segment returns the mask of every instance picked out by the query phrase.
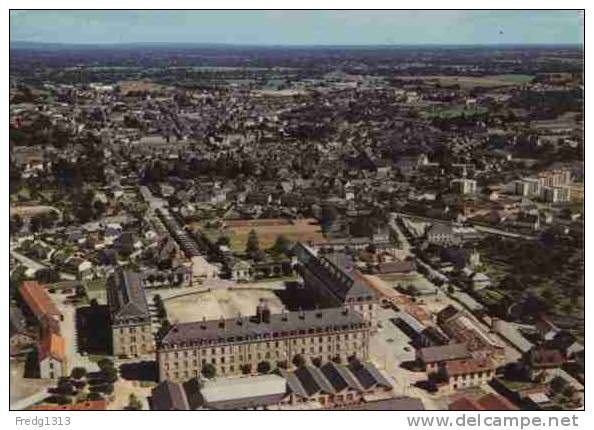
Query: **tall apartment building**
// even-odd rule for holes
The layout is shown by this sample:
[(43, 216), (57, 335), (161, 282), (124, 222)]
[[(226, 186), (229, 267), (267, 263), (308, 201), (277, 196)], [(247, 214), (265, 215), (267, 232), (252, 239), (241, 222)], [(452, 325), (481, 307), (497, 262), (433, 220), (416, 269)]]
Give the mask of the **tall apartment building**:
[(341, 252), (333, 252), (319, 257), (312, 249), (298, 242), (293, 249), (298, 261), (297, 272), (303, 279), (306, 292), (321, 307), (341, 307), (345, 306), (362, 315), (365, 320), (371, 323), (375, 328), (377, 309), (379, 305), (379, 295), (368, 283), (359, 271), (354, 267), (354, 263), (349, 255)]
[(351, 311), (348, 307), (296, 312), (284, 312), (280, 314), (271, 314), (265, 302), (261, 302), (256, 311), (256, 316), (251, 317), (239, 316), (233, 319), (224, 319), (174, 324), (158, 343), (157, 350), (157, 359), (159, 371), (159, 380), (183, 381), (199, 376), (207, 363), (213, 365), (218, 375), (229, 376), (256, 372), (259, 363), (268, 362), (272, 368), (286, 366), (290, 367), (296, 356), (301, 356), (305, 361), (318, 360), (322, 362), (337, 360), (344, 362), (353, 357), (363, 360), (368, 359), (369, 349), (370, 325), (358, 313)]
[(154, 352), (154, 338), (152, 332), (151, 321), (143, 282), (141, 277), (138, 273), (119, 270), (110, 277), (107, 284), (107, 295), (110, 312), (113, 343), (113, 355), (125, 357), (134, 356)]
[(571, 192), (569, 187), (559, 186), (544, 186), (542, 189), (542, 197), (545, 202), (553, 203), (570, 202)]
[(524, 178), (515, 182), (515, 194), (525, 197), (531, 198), (540, 197), (541, 191), (541, 185), (538, 179), (530, 178)]
[(545, 171), (538, 174), (538, 180), (541, 186), (552, 187), (557, 187), (567, 185), (571, 183), (571, 172), (568, 170), (551, 170), (549, 171)]

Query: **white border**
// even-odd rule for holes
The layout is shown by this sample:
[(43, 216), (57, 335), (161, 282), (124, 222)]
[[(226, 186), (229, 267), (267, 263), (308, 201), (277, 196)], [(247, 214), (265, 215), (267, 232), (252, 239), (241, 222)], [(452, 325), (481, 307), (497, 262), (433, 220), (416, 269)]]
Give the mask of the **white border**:
[[(211, 430), (224, 428), (237, 429), (256, 429), (279, 428), (285, 430), (348, 428), (364, 429), (372, 426), (394, 428), (407, 428), (406, 417), (419, 415), (430, 416), (449, 416), (453, 418), (459, 414), (427, 411), (416, 414), (412, 412), (298, 412), (275, 412), (261, 413), (239, 412), (179, 412), (173, 413), (152, 411), (143, 413), (123, 412), (102, 412), (60, 413), (60, 416), (71, 416), (72, 428), (95, 430), (136, 428), (151, 429), (155, 428), (166, 429), (175, 426), (191, 428), (196, 427)], [(0, 21), (5, 39), (5, 48), (2, 57), (2, 72), (4, 76), (2, 90), (4, 94), (2, 108), (4, 121), (2, 125), (5, 149), (2, 153), (1, 165), (8, 166), (8, 60), (9, 8), (22, 9), (64, 8), (69, 9), (121, 9), (164, 8), (173, 9), (203, 7), (209, 9), (241, 9), (245, 8), (268, 9), (282, 8), (289, 9), (357, 9), (384, 9), (413, 7), (417, 9), (447, 8), (456, 9), (491, 8), (495, 9), (587, 9), (586, 1), (572, 1), (556, 2), (548, 0), (522, 2), (507, 0), (484, 2), (452, 0), (446, 3), (435, 1), (416, 1), (412, 3), (398, 3), (391, 1), (369, 0), (361, 3), (345, 0), (308, 0), (279, 2), (270, 0), (239, 1), (235, 0), (221, 0), (211, 3), (206, 3), (171, 0), (165, 3), (152, 0), (128, 0), (124, 2), (111, 0), (91, 1), (56, 0), (51, 2), (37, 0), (9, 1), (4, 2), (6, 12)], [(28, 412), (24, 411), (8, 412), (8, 381), (0, 394), (0, 411), (5, 428), (16, 428), (16, 416), (27, 417), (56, 416), (56, 413)], [(8, 178), (6, 172), (2, 179), (5, 206), (2, 212), (2, 242), (8, 250)], [(586, 102), (586, 125), (586, 164), (594, 163), (590, 156), (588, 133), (593, 122), (591, 105)], [(583, 412), (576, 412), (580, 428), (594, 428), (594, 417)], [(594, 44), (586, 30), (585, 36), (586, 58), (586, 70), (591, 72), (590, 52)], [(586, 288), (592, 288), (592, 276), (590, 252), (586, 257)], [(8, 251), (0, 262), (6, 291), (8, 282)], [(593, 332), (594, 317), (587, 318), (586, 345), (592, 344), (589, 340)], [(3, 375), (8, 375), (8, 343), (6, 337), (2, 347), (5, 366)], [(586, 198), (586, 218), (592, 226), (592, 199)], [(593, 309), (592, 299), (594, 293), (586, 291), (586, 304), (588, 309)], [(586, 173), (586, 190), (592, 190), (592, 175)], [(572, 413), (537, 413), (543, 418), (550, 415), (568, 416)], [(586, 86), (586, 101), (591, 100), (592, 86)], [(594, 375), (588, 359), (586, 375)], [(586, 243), (590, 244), (591, 230), (586, 229)], [(587, 23), (594, 19), (590, 12), (586, 10)], [(8, 326), (8, 316), (5, 312), (4, 328)], [(485, 413), (480, 415), (503, 415), (496, 412)], [(526, 412), (522, 416), (534, 416), (534, 412)], [(9, 297), (5, 292), (4, 301)]]

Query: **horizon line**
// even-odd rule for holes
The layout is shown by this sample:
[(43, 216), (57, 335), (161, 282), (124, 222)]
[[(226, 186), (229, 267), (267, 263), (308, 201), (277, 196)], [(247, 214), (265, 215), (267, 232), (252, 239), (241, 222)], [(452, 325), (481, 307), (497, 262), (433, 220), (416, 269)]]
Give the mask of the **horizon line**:
[(508, 47), (522, 46), (527, 47), (550, 46), (560, 46), (583, 47), (584, 42), (564, 43), (540, 42), (534, 43), (513, 42), (499, 43), (495, 42), (491, 43), (402, 43), (352, 44), (343, 44), (321, 43), (316, 44), (308, 43), (280, 43), (276, 44), (272, 43), (244, 43), (210, 42), (174, 41), (159, 42), (155, 41), (148, 42), (57, 42), (22, 40), (9, 40), (10, 48), (13, 44), (25, 44), (68, 47), (71, 46), (83, 46), (110, 47), (132, 45), (158, 45), (217, 46), (240, 47), (340, 47), (414, 47), (422, 46), (432, 47), (489, 47), (493, 46)]

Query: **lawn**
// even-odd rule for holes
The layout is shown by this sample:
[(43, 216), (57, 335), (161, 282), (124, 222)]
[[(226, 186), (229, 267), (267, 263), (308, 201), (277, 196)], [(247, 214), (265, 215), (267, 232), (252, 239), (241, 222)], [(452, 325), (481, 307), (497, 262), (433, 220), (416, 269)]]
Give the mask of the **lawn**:
[(320, 227), (316, 220), (312, 219), (304, 219), (292, 221), (283, 219), (258, 219), (254, 220), (240, 220), (226, 221), (224, 228), (217, 230), (212, 229), (204, 230), (205, 235), (210, 239), (216, 241), (219, 236), (227, 236), (230, 240), (230, 248), (235, 252), (244, 252), (245, 250), (249, 233), (252, 229), (256, 231), (258, 238), (260, 249), (268, 249), (274, 244), (278, 236), (282, 235), (291, 241), (299, 241), (304, 242), (311, 241), (320, 242), (324, 240)]
[(444, 86), (455, 85), (460, 85), (461, 88), (470, 89), (476, 87), (498, 87), (524, 84), (533, 80), (534, 76), (522, 74), (504, 74), (502, 75), (472, 76), (452, 76), (436, 75), (414, 76), (398, 76), (397, 79), (408, 80), (420, 80), (434, 82)]

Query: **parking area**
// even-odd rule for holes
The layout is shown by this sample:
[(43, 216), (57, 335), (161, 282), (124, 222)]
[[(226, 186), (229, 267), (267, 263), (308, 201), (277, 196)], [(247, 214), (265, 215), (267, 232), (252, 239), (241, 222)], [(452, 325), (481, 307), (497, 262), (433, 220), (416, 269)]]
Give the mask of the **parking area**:
[(415, 359), (415, 353), (414, 349), (410, 344), (411, 339), (391, 321), (396, 316), (396, 312), (390, 308), (387, 309), (379, 308), (378, 315), (378, 320), (381, 326), (378, 332), (375, 336), (383, 343), (387, 346), (385, 347), (398, 363), (407, 361), (411, 361)]

